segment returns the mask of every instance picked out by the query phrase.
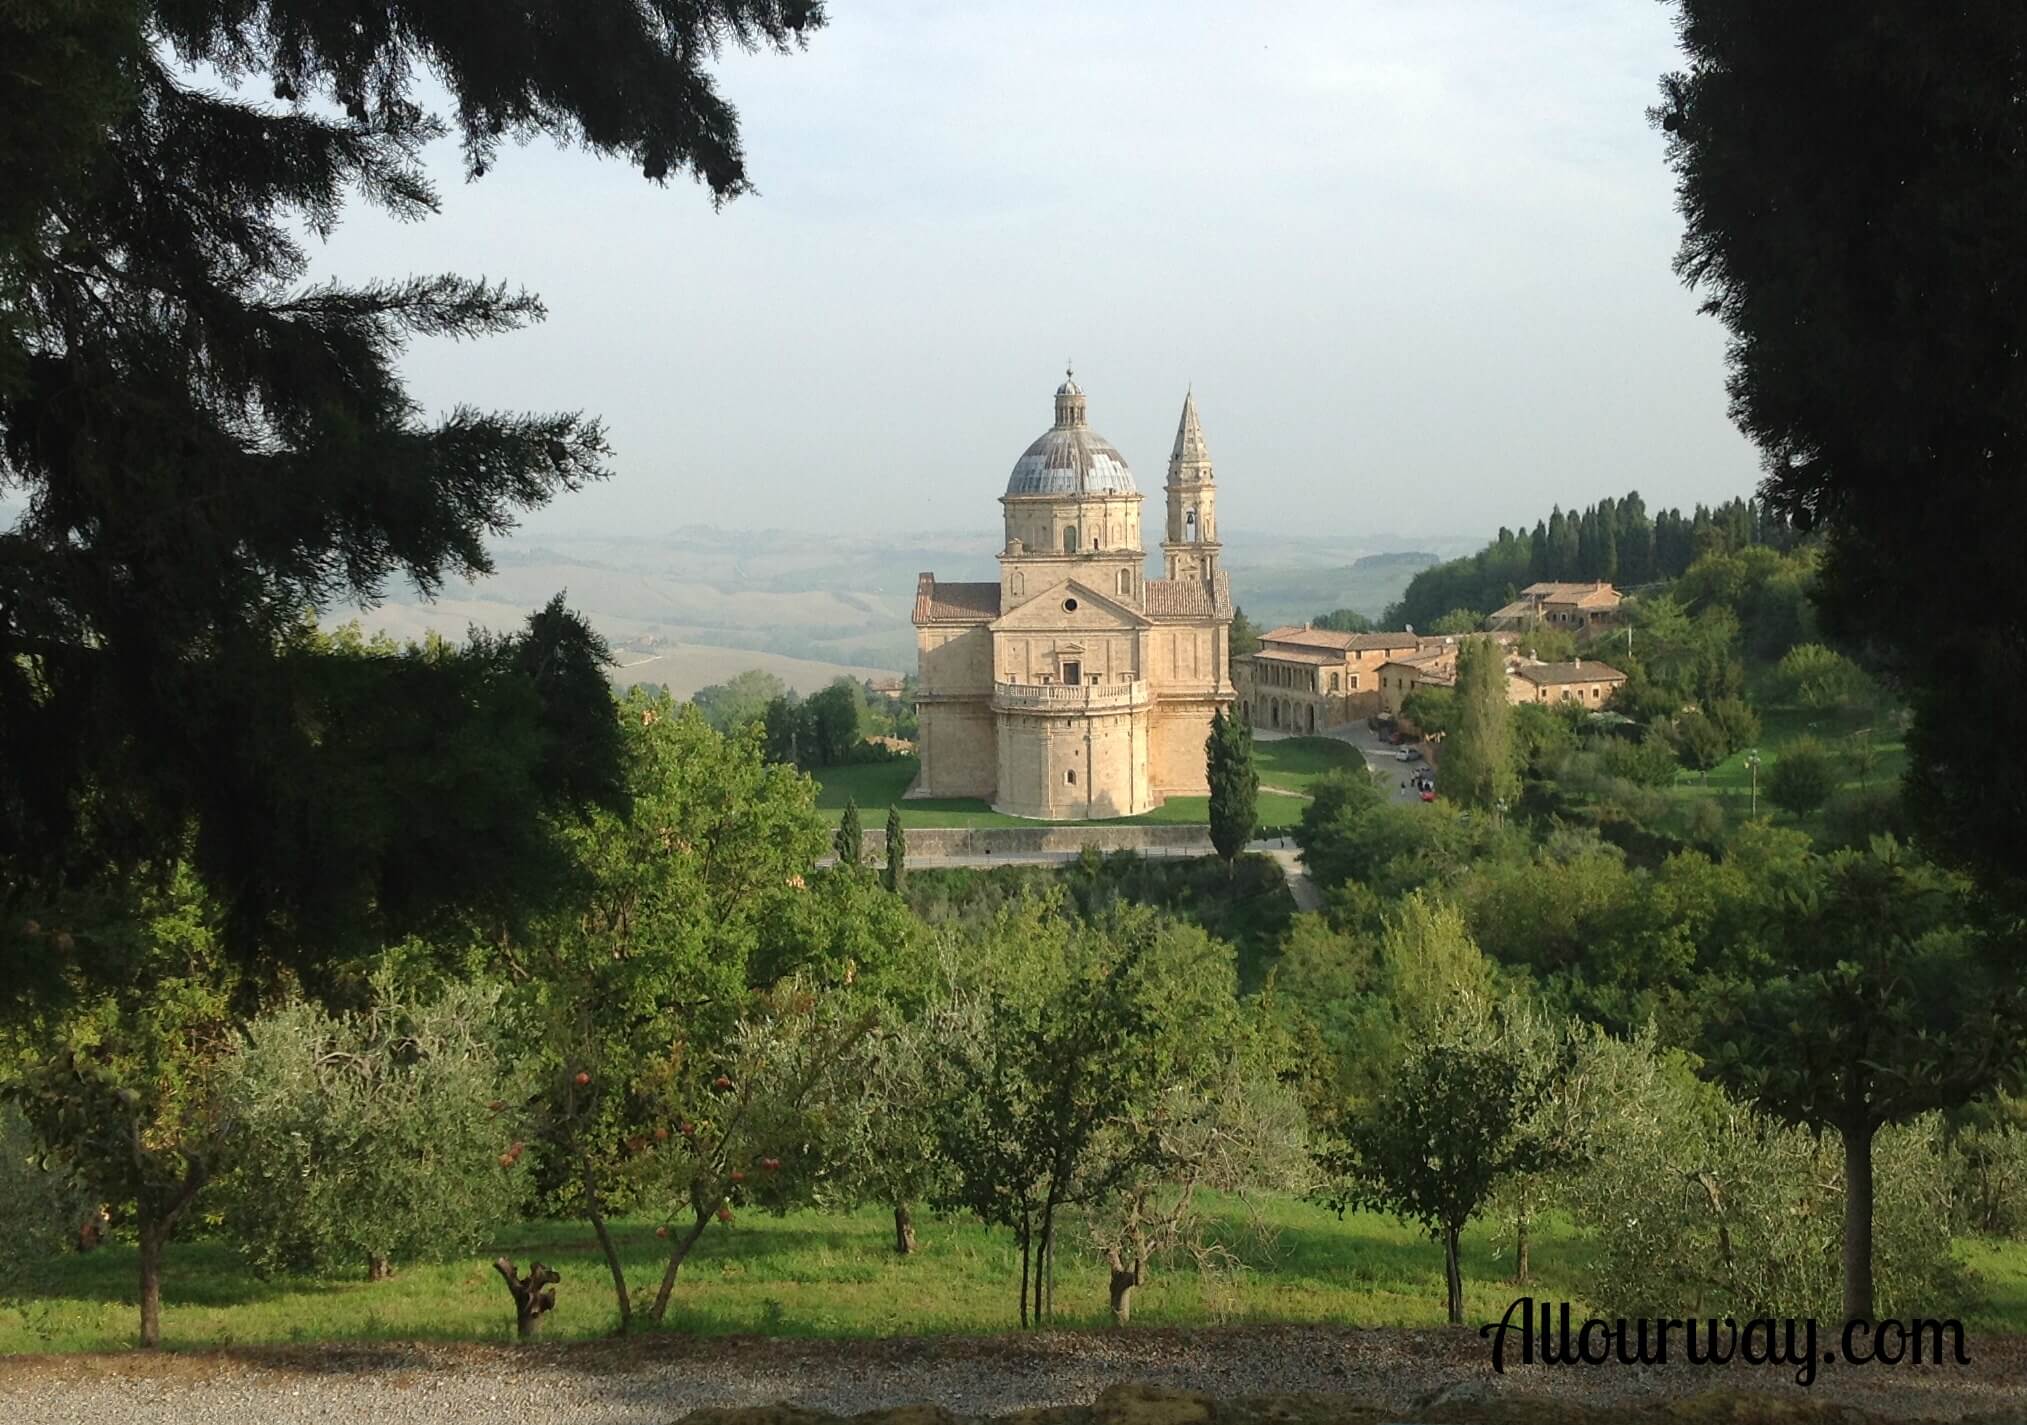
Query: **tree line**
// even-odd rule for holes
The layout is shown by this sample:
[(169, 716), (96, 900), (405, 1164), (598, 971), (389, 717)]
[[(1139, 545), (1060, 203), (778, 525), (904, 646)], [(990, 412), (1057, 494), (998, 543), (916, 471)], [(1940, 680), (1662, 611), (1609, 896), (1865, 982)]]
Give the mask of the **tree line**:
[(1629, 588), (1677, 578), (1704, 555), (1764, 547), (1783, 552), (1793, 546), (1799, 536), (1784, 522), (1770, 516), (1758, 499), (1740, 497), (1711, 508), (1699, 504), (1687, 515), (1672, 507), (1649, 514), (1639, 493), (1633, 492), (1566, 513), (1558, 506), (1531, 530), (1501, 528), (1494, 540), (1475, 554), (1418, 570), (1400, 600), (1384, 611), (1383, 626), (1433, 631), (1439, 620), (1462, 611), (1472, 624), (1518, 597), (1520, 589), (1540, 581), (1605, 582)]

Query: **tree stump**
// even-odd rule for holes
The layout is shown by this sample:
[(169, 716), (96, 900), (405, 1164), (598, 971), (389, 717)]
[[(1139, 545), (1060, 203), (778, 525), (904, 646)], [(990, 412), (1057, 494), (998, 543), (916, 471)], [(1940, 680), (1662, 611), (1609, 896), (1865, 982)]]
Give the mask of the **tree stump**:
[(516, 1306), (518, 1335), (523, 1340), (534, 1338), (539, 1332), (543, 1316), (555, 1307), (556, 1299), (552, 1284), (560, 1281), (560, 1273), (538, 1261), (532, 1263), (528, 1276), (522, 1279), (510, 1259), (501, 1257), (493, 1264), (504, 1280)]

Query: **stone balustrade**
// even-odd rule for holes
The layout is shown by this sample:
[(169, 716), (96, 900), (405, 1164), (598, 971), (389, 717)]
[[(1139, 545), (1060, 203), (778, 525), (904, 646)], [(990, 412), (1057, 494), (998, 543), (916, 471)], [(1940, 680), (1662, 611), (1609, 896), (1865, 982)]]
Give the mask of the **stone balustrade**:
[(994, 707), (1007, 711), (1045, 714), (1123, 711), (1147, 705), (1151, 700), (1150, 685), (1143, 679), (1127, 683), (1099, 684), (1036, 684), (995, 682), (993, 692)]

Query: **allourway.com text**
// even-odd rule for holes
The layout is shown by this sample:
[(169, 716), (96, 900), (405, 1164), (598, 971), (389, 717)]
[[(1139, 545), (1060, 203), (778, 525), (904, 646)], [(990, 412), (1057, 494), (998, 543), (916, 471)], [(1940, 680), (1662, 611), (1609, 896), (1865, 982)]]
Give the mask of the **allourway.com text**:
[(1792, 1365), (1798, 1385), (1812, 1385), (1818, 1364), (1969, 1364), (1962, 1325), (1956, 1320), (1849, 1322), (1837, 1336), (1841, 1349), (1819, 1348), (1819, 1328), (1815, 1319), (1756, 1318), (1741, 1322), (1733, 1318), (1585, 1319), (1573, 1325), (1571, 1305), (1520, 1297), (1510, 1304), (1501, 1321), (1480, 1326), (1480, 1337), (1493, 1339), (1492, 1366), (1503, 1374), (1511, 1347), (1519, 1364), (1568, 1365), (1661, 1365), (1675, 1358), (1696, 1365), (1726, 1364), (1734, 1360), (1754, 1366)]

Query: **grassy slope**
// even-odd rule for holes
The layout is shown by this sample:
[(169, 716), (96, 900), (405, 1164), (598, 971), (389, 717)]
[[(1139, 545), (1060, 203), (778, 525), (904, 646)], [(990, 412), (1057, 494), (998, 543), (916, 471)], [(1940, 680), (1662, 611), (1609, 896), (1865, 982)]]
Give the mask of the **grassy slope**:
[[(917, 762), (910, 756), (896, 761), (824, 769), (814, 774), (819, 784), (818, 807), (835, 821), (849, 796), (857, 801), (868, 825), (883, 825), (886, 806), (899, 803), (905, 827), (1036, 825), (1040, 823), (994, 812), (984, 801), (973, 799), (900, 800), (916, 774)], [(1298, 793), (1330, 769), (1357, 764), (1358, 752), (1348, 744), (1325, 738), (1301, 738), (1256, 744), (1256, 762), (1262, 783)], [(1119, 820), (1120, 824), (1203, 824), (1207, 822), (1208, 797), (1176, 797), (1151, 813)], [(1304, 798), (1263, 792), (1258, 799), (1258, 820), (1264, 826), (1289, 825), (1300, 819)]]
[[(1010, 1234), (921, 1216), (919, 1254), (900, 1260), (891, 1253), (891, 1219), (882, 1211), (846, 1215), (799, 1213), (781, 1219), (743, 1213), (731, 1229), (711, 1228), (683, 1270), (667, 1324), (683, 1332), (843, 1336), (1012, 1330), (1018, 1266)], [(559, 1305), (544, 1334), (557, 1340), (608, 1333), (617, 1320), (610, 1284), (589, 1232), (581, 1223), (538, 1223), (511, 1227), (468, 1261), (402, 1270), (389, 1282), (255, 1279), (245, 1272), (229, 1247), (214, 1241), (172, 1245), (165, 1272), (164, 1343), (172, 1347), (374, 1339), (508, 1339), (512, 1306), (488, 1262), (495, 1253), (538, 1258), (560, 1269)], [(1384, 1218), (1355, 1214), (1342, 1221), (1316, 1205), (1283, 1198), (1264, 1204), (1271, 1240), (1255, 1239), (1234, 1210), (1219, 1225), (1244, 1267), (1229, 1279), (1206, 1281), (1182, 1265), (1157, 1269), (1135, 1300), (1135, 1323), (1157, 1326), (1250, 1321), (1333, 1322), (1368, 1325), (1435, 1325), (1442, 1318), (1441, 1253), (1418, 1232)], [(19, 1309), (0, 1309), (0, 1353), (123, 1349), (135, 1330), (132, 1247), (117, 1244), (88, 1256), (63, 1256), (38, 1297)], [(1985, 1301), (1961, 1304), (1971, 1330), (2020, 1330), (2027, 1321), (2027, 1246), (1977, 1244), (1970, 1255), (1984, 1278)], [(1495, 1319), (1515, 1295), (1496, 1230), (1482, 1223), (1465, 1234), (1466, 1319)], [(1534, 1296), (1582, 1303), (1583, 1243), (1551, 1225), (1533, 1237)], [(1098, 1326), (1105, 1320), (1104, 1274), (1096, 1257), (1066, 1251), (1060, 1260), (1056, 1298), (1063, 1326)], [(635, 1290), (651, 1295), (662, 1257), (649, 1222), (615, 1224)]]
[[(1761, 736), (1758, 744), (1762, 810), (1768, 810), (1764, 796), (1764, 777), (1787, 745), (1811, 735), (1836, 754), (1846, 746), (1852, 733), (1861, 727), (1870, 728), (1879, 756), (1877, 766), (1862, 780), (1847, 769), (1839, 789), (1892, 786), (1905, 771), (1906, 755), (1903, 738), (1886, 716), (1843, 720), (1794, 708), (1761, 708)], [(1674, 792), (1685, 799), (1706, 796), (1745, 800), (1751, 796), (1752, 774), (1740, 750), (1710, 772), (1707, 782), (1700, 775), (1686, 770), (1679, 773)]]

